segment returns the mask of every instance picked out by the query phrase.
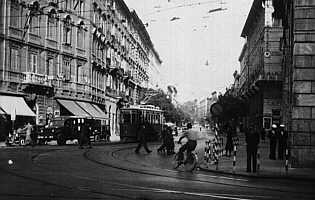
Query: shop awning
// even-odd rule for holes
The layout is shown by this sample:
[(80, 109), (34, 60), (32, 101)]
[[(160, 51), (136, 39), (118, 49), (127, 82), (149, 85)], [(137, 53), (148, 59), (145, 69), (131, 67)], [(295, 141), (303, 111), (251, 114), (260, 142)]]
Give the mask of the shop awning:
[(105, 112), (107, 111), (104, 112), (100, 107), (95, 104), (92, 104), (93, 107), (103, 116), (105, 117), (102, 117), (107, 119), (109, 117), (106, 117), (106, 113)]
[(57, 101), (70, 112), (74, 115), (76, 116), (83, 117), (91, 117), (91, 115), (89, 114), (84, 110), (74, 101), (68, 100), (58, 99)]
[(15, 112), (16, 115), (19, 116), (29, 116), (34, 117), (36, 116), (33, 111), (29, 108), (25, 101), (23, 97), (11, 96), (0, 95), (0, 106), (1, 108), (6, 114), (10, 115)]
[(87, 112), (94, 118), (99, 119), (105, 119), (105, 113), (101, 111), (101, 112), (94, 107), (97, 106), (90, 103), (78, 101), (75, 103), (77, 103)]
[(0, 115), (6, 114), (1, 108), (0, 106)]

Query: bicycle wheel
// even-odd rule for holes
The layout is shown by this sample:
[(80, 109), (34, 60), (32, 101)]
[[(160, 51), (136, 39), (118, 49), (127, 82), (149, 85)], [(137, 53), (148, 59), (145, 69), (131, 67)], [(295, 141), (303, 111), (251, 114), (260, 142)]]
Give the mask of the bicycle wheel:
[(172, 167), (175, 169), (179, 167), (178, 154), (179, 153), (176, 153), (173, 158), (172, 163)]
[(184, 165), (185, 167), (185, 171), (187, 171), (191, 172), (195, 169), (197, 165), (197, 161), (198, 159), (196, 155), (197, 154), (191, 153), (190, 153), (188, 157), (187, 156), (186, 161)]

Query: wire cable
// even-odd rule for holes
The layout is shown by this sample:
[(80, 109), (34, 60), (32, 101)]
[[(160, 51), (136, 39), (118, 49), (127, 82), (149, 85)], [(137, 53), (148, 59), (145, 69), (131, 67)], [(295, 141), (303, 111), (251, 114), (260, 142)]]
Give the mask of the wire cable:
[(207, 4), (215, 3), (219, 3), (219, 1), (217, 0), (210, 0), (212, 1), (207, 1), (192, 3), (183, 4), (175, 6), (162, 9), (159, 9), (155, 11), (145, 14), (143, 15), (146, 16), (152, 15), (154, 14), (163, 12), (176, 9), (181, 8), (188, 7), (199, 6)]

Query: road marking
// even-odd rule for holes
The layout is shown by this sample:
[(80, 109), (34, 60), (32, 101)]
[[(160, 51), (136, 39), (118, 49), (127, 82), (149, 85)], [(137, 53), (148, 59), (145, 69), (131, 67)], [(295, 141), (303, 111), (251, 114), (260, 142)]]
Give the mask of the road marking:
[(126, 184), (112, 183), (115, 185), (128, 187), (133, 189), (121, 188), (113, 189), (115, 188), (110, 188), (110, 190), (129, 191), (136, 191), (149, 192), (167, 193), (180, 194), (193, 196), (208, 197), (216, 198), (221, 199), (243, 200), (250, 200), (258, 198), (269, 198), (265, 196), (240, 195), (226, 194), (209, 193), (205, 193), (189, 192), (175, 190), (171, 190), (156, 188), (147, 187), (130, 185)]
[[(211, 178), (226, 179), (230, 180), (241, 181), (248, 182), (250, 180), (246, 179), (242, 179), (229, 177), (222, 176), (208, 175), (198, 173), (194, 175)], [(163, 170), (171, 172), (181, 172), (176, 170), (163, 169)]]
[(229, 194), (221, 193), (223, 194), (215, 193), (196, 193), (186, 192), (176, 191), (172, 191), (161, 189), (152, 188), (142, 189), (136, 189), (118, 188), (108, 188), (105, 190), (124, 191), (143, 192), (153, 192), (159, 193), (157, 192), (164, 193), (185, 194), (186, 193), (189, 195), (199, 196), (214, 197), (227, 199), (231, 199), (244, 200), (250, 198), (256, 199), (257, 198), (264, 198), (268, 199), (273, 197), (270, 196), (266, 196), (250, 195), (241, 195)]

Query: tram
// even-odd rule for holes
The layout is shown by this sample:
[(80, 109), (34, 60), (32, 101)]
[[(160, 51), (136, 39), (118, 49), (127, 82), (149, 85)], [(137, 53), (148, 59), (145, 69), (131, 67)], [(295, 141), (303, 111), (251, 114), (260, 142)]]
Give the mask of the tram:
[(162, 130), (162, 126), (164, 122), (164, 118), (163, 111), (158, 107), (151, 105), (135, 105), (127, 108), (121, 108), (120, 135), (120, 139), (125, 142), (130, 141), (135, 141), (137, 138), (137, 133), (141, 124), (144, 123), (148, 125), (148, 130), (147, 141), (155, 141), (159, 140)]

